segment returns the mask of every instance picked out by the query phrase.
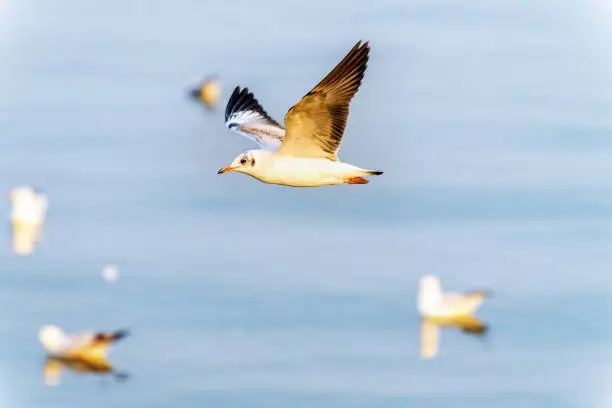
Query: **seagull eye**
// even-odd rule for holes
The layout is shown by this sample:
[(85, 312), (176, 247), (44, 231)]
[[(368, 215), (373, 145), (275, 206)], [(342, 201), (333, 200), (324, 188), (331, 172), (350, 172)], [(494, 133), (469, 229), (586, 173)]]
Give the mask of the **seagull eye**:
[(247, 161), (247, 158), (246, 157), (242, 157), (240, 161), (241, 166), (242, 165), (245, 165)]

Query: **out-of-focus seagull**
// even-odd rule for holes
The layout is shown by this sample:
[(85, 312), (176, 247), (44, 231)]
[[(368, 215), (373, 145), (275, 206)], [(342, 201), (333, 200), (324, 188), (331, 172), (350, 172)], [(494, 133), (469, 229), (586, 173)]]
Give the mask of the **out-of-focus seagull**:
[(286, 113), (284, 121), (286, 129), (268, 115), (249, 90), (236, 87), (228, 102), (225, 115), (227, 127), (254, 140), (260, 145), (261, 149), (248, 151), (239, 155), (230, 165), (218, 170), (219, 174), (235, 171), (249, 175), (265, 183), (299, 187), (312, 187), (342, 184), (365, 184), (369, 181), (363, 177), (383, 174), (382, 171), (364, 169), (339, 161), (337, 153), (344, 133), (349, 111), (349, 104), (361, 84), (367, 65), (369, 50), (369, 43), (359, 41), (336, 67), (317, 85)]
[(198, 86), (190, 91), (191, 97), (201, 103), (207, 110), (211, 110), (215, 108), (218, 102), (221, 92), (221, 84), (216, 75), (211, 75), (203, 80)]
[(436, 276), (428, 275), (421, 278), (418, 297), (418, 310), (422, 317), (439, 318), (446, 318), (468, 316), (473, 315), (485, 300), (491, 293), (487, 291), (475, 291), (462, 294), (451, 292), (443, 293), (440, 281)]
[(70, 334), (64, 333), (59, 327), (51, 325), (46, 325), (41, 328), (39, 332), (39, 340), (50, 357), (60, 358), (74, 360), (83, 360), (91, 362), (104, 361), (109, 351), (111, 344), (128, 336), (129, 332), (126, 330), (120, 330), (113, 332), (81, 332)]
[(441, 327), (455, 327), (460, 329), (464, 332), (480, 336), (486, 334), (488, 326), (474, 315), (476, 311), (491, 293), (487, 291), (478, 291), (461, 294), (449, 292), (443, 293), (439, 277), (428, 275), (420, 279), (417, 307), (421, 318), (421, 346), (420, 353), (422, 358), (429, 359), (437, 355), (439, 347), (439, 331)]
[(18, 224), (42, 224), (45, 222), (48, 203), (47, 196), (38, 190), (34, 188), (26, 186), (21, 186), (12, 190), (9, 195), (9, 201), (12, 205), (11, 216), (11, 222), (13, 225)]

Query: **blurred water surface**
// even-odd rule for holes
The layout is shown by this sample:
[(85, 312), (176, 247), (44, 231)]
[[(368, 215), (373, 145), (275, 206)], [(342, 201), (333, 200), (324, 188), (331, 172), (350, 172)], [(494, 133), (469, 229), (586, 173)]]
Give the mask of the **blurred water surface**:
[[(8, 407), (200, 407), (204, 406), (301, 407), (585, 407), (605, 399), (601, 375), (607, 360), (612, 199), (612, 76), (608, 26), (612, 13), (597, 1), (399, 1), (307, 2), (93, 1), (73, 0), (31, 1), (3, 0), (5, 27), (0, 45), (0, 192), (24, 183), (41, 187), (51, 199), (43, 243), (30, 258), (12, 255), (10, 230), (0, 236), (0, 333), (0, 405)], [(360, 38), (372, 41), (371, 59), (364, 83), (353, 102), (340, 158), (348, 162), (386, 171), (368, 185), (300, 190), (262, 184), (244, 175), (215, 173), (253, 143), (223, 128), (222, 107), (211, 114), (187, 100), (186, 91), (207, 73), (218, 72), (224, 84), (223, 105), (235, 85), (248, 86), (273, 117), (281, 122), (287, 109), (316, 84)], [(43, 386), (44, 355), (35, 338), (40, 325), (53, 322), (69, 330), (131, 328), (134, 335), (115, 348), (110, 360), (133, 376), (122, 384), (67, 374), (58, 388)], [(433, 361), (421, 361), (418, 354), (419, 322), (415, 307), (418, 278), (424, 273), (438, 273), (447, 289), (492, 288), (497, 295), (478, 314), (493, 327), (487, 341), (444, 331), (440, 353)], [(100, 269), (112, 262), (122, 270), (118, 283), (104, 284)]]

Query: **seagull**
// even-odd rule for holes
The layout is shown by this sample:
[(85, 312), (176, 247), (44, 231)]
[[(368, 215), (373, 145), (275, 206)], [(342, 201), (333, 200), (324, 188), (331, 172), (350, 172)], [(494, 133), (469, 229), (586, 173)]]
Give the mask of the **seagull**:
[(486, 291), (478, 291), (462, 294), (442, 291), (440, 280), (434, 275), (425, 275), (420, 281), (417, 307), (421, 317), (421, 357), (426, 360), (437, 356), (439, 345), (439, 328), (444, 327), (453, 327), (461, 329), (465, 333), (472, 334), (478, 336), (484, 335), (488, 329), (486, 324), (473, 315), (491, 293)]
[(51, 325), (46, 325), (41, 328), (39, 332), (39, 340), (51, 358), (53, 357), (70, 360), (78, 360), (93, 363), (105, 361), (107, 355), (111, 344), (128, 336), (129, 332), (126, 330), (120, 330), (113, 332), (82, 332), (71, 334), (64, 333), (59, 327)]
[(11, 223), (16, 224), (39, 225), (45, 222), (48, 203), (47, 196), (37, 189), (27, 186), (21, 186), (12, 190), (9, 195), (9, 202), (12, 204)]
[(382, 171), (364, 169), (339, 161), (337, 155), (344, 132), (349, 111), (349, 104), (361, 84), (367, 65), (369, 49), (369, 43), (359, 41), (332, 71), (296, 104), (289, 109), (284, 119), (286, 129), (270, 117), (247, 88), (236, 87), (227, 104), (225, 115), (225, 125), (231, 130), (253, 139), (261, 148), (257, 150), (249, 150), (237, 156), (231, 164), (219, 170), (218, 174), (234, 171), (249, 175), (265, 183), (297, 187), (313, 187), (343, 184), (368, 184), (367, 176), (382, 175)]
[(459, 318), (472, 316), (485, 300), (491, 293), (487, 291), (476, 291), (463, 294), (447, 292), (443, 294), (439, 278), (433, 275), (426, 275), (420, 280), (418, 300), (418, 310), (422, 317), (433, 318)]
[(198, 101), (208, 110), (212, 110), (217, 104), (221, 91), (221, 85), (216, 75), (210, 75), (202, 81), (198, 87), (192, 90), (191, 90), (190, 94), (192, 98)]

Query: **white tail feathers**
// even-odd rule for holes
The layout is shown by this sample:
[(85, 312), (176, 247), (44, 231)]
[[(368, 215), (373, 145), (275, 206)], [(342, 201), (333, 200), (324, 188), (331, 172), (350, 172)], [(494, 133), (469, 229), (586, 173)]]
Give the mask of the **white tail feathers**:
[(419, 313), (424, 314), (426, 313), (426, 311), (437, 303), (442, 299), (442, 290), (440, 280), (435, 276), (431, 275), (427, 275), (420, 279), (418, 298), (418, 307)]

